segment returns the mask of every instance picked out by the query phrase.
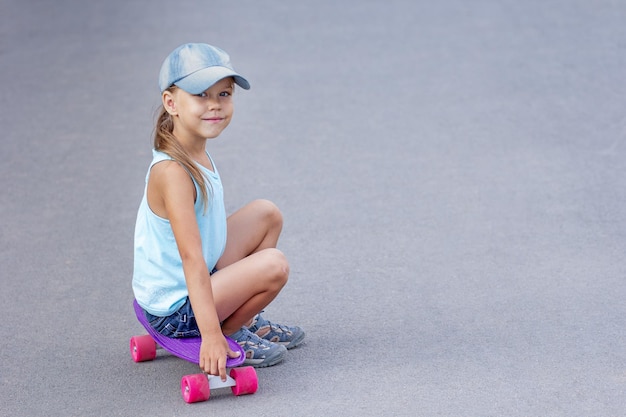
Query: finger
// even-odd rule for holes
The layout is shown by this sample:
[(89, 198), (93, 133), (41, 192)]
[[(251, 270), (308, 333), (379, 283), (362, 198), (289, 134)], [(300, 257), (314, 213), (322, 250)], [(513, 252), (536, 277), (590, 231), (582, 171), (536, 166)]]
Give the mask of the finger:
[(219, 360), (220, 359), (211, 361), (211, 365), (210, 374), (213, 375), (219, 375), (219, 363), (218, 365)]
[(234, 351), (229, 349), (228, 352), (228, 357), (232, 358), (236, 358), (240, 356), (241, 352), (239, 351)]
[(225, 382), (227, 378), (226, 377), (226, 359), (220, 359), (219, 362), (219, 375), (222, 381)]

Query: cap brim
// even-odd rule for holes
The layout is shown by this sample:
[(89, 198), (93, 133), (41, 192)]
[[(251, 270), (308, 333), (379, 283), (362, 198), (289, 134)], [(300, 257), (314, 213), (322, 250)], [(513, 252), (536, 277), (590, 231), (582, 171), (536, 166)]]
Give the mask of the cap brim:
[(228, 68), (220, 66), (212, 66), (195, 72), (180, 80), (173, 84), (191, 94), (199, 94), (205, 91), (217, 82), (228, 77), (232, 77), (237, 85), (244, 89), (248, 90), (250, 86), (249, 82), (244, 78), (232, 70)]

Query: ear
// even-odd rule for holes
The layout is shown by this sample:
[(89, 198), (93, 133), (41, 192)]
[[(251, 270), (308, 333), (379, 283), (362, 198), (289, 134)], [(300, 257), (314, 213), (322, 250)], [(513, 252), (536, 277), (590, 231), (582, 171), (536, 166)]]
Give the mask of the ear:
[(175, 116), (177, 115), (176, 101), (173, 92), (168, 90), (165, 90), (162, 94), (162, 102), (165, 109), (170, 115)]

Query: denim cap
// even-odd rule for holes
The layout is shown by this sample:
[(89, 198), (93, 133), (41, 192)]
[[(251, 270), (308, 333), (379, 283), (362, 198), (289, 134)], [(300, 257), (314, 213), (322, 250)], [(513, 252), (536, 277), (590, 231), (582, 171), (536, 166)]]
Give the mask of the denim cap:
[(249, 82), (235, 71), (231, 65), (229, 55), (224, 51), (216, 47), (202, 43), (187, 43), (176, 48), (165, 60), (162, 65), (159, 76), (159, 85), (161, 92), (174, 85), (191, 94), (199, 94), (205, 91), (218, 81), (228, 77), (233, 77), (236, 84), (246, 90), (250, 88)]

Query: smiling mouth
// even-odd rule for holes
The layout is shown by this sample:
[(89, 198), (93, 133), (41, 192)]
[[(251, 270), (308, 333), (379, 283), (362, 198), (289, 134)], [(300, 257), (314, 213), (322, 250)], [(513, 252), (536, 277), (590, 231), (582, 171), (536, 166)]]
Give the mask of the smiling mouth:
[(202, 119), (207, 122), (214, 123), (220, 122), (224, 120), (224, 118), (216, 117), (210, 117), (212, 118), (208, 118)]

